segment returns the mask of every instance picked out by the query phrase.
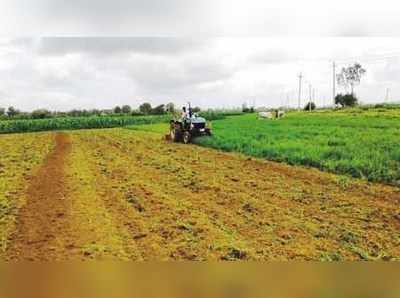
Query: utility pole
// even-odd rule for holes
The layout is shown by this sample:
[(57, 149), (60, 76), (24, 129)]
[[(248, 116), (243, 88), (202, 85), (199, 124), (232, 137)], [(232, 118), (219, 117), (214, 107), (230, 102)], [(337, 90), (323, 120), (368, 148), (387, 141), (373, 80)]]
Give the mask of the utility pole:
[(287, 92), (286, 107), (287, 110), (289, 110), (290, 102), (289, 92)]
[(298, 102), (298, 111), (300, 111), (301, 99), (301, 94), (302, 80), (303, 76), (301, 72), (298, 77), (299, 77), (299, 87)]
[(311, 113), (312, 108), (311, 110), (312, 96), (312, 86), (310, 82), (309, 87), (309, 110)]
[(386, 88), (386, 92), (385, 101), (386, 104), (389, 100), (389, 95), (390, 89), (388, 88)]
[(336, 64), (334, 60), (333, 65), (333, 96), (332, 103), (333, 101), (333, 106), (335, 106), (336, 89)]

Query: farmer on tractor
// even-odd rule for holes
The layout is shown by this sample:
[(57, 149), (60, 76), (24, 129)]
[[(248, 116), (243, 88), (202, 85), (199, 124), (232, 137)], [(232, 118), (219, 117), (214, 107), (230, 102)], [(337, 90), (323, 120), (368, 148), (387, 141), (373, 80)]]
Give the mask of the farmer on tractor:
[(186, 109), (185, 105), (182, 109), (181, 119), (186, 119), (187, 115)]
[(185, 120), (189, 118), (190, 119), (192, 118), (193, 114), (192, 108), (189, 105), (188, 112), (185, 106), (183, 107), (182, 108), (182, 112), (181, 116), (182, 120)]

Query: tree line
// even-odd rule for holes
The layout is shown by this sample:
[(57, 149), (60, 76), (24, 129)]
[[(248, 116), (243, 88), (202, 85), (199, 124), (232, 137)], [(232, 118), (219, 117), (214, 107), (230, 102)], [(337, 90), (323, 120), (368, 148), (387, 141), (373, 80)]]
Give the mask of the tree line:
[[(162, 104), (152, 107), (151, 103), (145, 102), (136, 109), (133, 108), (129, 105), (116, 106), (111, 109), (74, 109), (66, 112), (52, 111), (45, 109), (38, 109), (31, 112), (24, 112), (12, 106), (11, 106), (6, 109), (0, 107), (0, 120), (15, 119), (41, 119), (63, 117), (79, 117), (102, 116), (135, 116), (154, 115), (173, 114), (177, 112), (175, 105), (171, 102), (166, 104)], [(192, 110), (195, 112), (200, 112), (200, 108), (196, 107)]]

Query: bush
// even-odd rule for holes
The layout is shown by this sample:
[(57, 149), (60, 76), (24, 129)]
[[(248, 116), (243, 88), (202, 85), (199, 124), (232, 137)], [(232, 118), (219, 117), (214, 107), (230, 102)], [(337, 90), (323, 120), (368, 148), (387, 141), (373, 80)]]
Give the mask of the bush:
[(115, 114), (121, 114), (122, 112), (122, 110), (120, 106), (116, 106), (113, 111), (114, 111)]
[(50, 111), (49, 111), (45, 109), (37, 109), (39, 110), (34, 110), (31, 114), (32, 119), (41, 119), (50, 118), (52, 116)]
[(314, 110), (316, 109), (316, 104), (313, 102), (309, 102), (305, 105), (304, 109), (305, 111)]
[(123, 114), (127, 114), (131, 113), (132, 110), (130, 106), (129, 105), (125, 105), (123, 106), (122, 106), (121, 110)]
[(166, 110), (165, 111), (165, 106), (166, 105), (162, 104), (157, 106), (153, 108), (152, 108), (150, 113), (154, 115), (160, 115), (165, 114)]
[(7, 115), (10, 117), (14, 117), (18, 115), (19, 113), (20, 115), (20, 111), (11, 106), (10, 106), (7, 111)]
[(337, 94), (335, 98), (335, 103), (336, 105), (340, 104), (343, 107), (352, 107), (357, 105), (358, 101), (357, 97), (356, 96), (352, 94), (347, 94), (343, 95), (341, 94)]
[(200, 107), (194, 107), (192, 110), (193, 113), (199, 113), (201, 111)]
[(151, 104), (149, 103), (143, 103), (143, 104), (139, 106), (139, 110), (142, 114), (146, 115), (149, 114), (152, 110)]

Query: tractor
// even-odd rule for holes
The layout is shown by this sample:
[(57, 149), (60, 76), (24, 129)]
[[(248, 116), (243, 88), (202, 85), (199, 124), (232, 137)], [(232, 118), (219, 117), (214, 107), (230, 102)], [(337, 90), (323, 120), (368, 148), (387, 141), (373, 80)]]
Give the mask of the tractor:
[(174, 119), (170, 121), (170, 130), (169, 139), (174, 142), (179, 142), (181, 141), (186, 144), (190, 143), (193, 138), (200, 136), (211, 136), (211, 129), (208, 127), (206, 119), (197, 115), (196, 113), (192, 113), (190, 106), (189, 107), (189, 111), (187, 116), (179, 119)]

